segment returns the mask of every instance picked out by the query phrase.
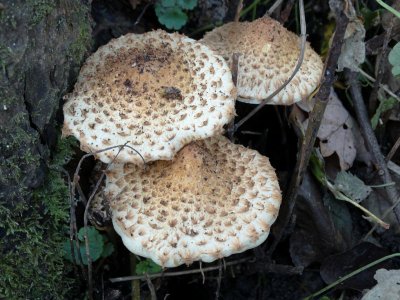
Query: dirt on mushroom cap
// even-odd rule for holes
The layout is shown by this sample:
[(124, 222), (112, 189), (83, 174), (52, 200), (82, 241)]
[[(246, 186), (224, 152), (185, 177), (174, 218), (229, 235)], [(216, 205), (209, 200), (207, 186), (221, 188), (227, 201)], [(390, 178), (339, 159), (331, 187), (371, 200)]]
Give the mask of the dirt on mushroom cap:
[[(170, 34), (159, 30), (140, 35), (129, 34), (113, 40), (96, 51), (86, 62), (81, 71), (73, 92), (67, 96), (64, 108), (65, 121), (63, 131), (63, 135), (73, 135), (78, 138), (84, 151), (96, 151), (109, 147), (126, 143), (137, 150), (147, 161), (162, 159), (171, 159), (178, 150), (191, 141), (208, 137), (223, 132), (223, 126), (233, 118), (236, 92), (228, 65), (223, 59), (205, 46), (180, 34)], [(117, 161), (141, 164), (141, 157), (132, 149), (124, 148), (118, 156)], [(96, 155), (105, 163), (112, 161), (119, 149), (114, 149)]]
[(267, 238), (271, 226), (276, 219), (281, 201), (281, 195), (276, 175), (267, 158), (254, 151), (233, 143), (221, 136), (193, 142), (182, 149), (172, 161), (159, 161), (151, 163), (145, 168), (129, 164), (112, 166), (107, 175), (105, 194), (110, 201), (113, 214), (113, 224), (128, 249), (138, 255), (149, 257), (155, 262), (165, 267), (174, 267), (185, 263), (189, 264), (197, 260), (208, 262), (258, 246)]
[[(278, 22), (268, 17), (264, 17), (251, 22), (236, 22), (228, 23), (205, 34), (201, 42), (224, 57), (230, 65), (234, 52), (239, 54), (237, 87), (238, 91), (239, 101), (255, 104), (266, 98), (281, 86), (291, 75), (297, 63), (300, 51), (300, 41), (299, 37), (285, 28)], [(308, 97), (317, 86), (322, 75), (323, 64), (318, 54), (314, 52), (307, 42), (301, 68), (289, 84), (268, 103), (275, 104), (289, 105)]]

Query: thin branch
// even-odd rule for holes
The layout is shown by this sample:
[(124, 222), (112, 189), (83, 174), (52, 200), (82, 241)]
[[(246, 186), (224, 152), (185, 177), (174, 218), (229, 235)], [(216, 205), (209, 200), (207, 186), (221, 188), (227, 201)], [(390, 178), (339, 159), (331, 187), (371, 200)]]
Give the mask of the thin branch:
[(215, 299), (218, 300), (219, 298), (221, 285), (222, 277), (222, 263), (220, 258), (219, 263), (218, 273), (217, 282), (217, 287), (215, 295)]
[[(96, 184), (95, 188), (91, 194), (86, 204), (84, 214), (84, 236), (86, 252), (88, 267), (88, 287), (89, 299), (93, 299), (93, 290), (92, 263), (90, 255), (89, 240), (87, 231), (88, 215), (88, 211), (92, 200), (103, 179), (105, 174), (103, 173), (100, 177)], [(145, 160), (139, 152), (135, 149), (130, 146), (126, 144), (122, 145), (113, 146), (91, 153), (86, 154), (82, 156), (76, 168), (71, 186), (73, 200), (75, 197), (76, 186), (79, 185), (79, 173), (82, 164), (85, 159), (89, 157), (115, 148), (119, 148), (118, 152), (112, 161), (109, 165), (108, 168), (112, 165), (116, 158), (122, 150), (125, 147), (129, 148), (137, 153), (141, 158), (146, 166)], [(78, 251), (79, 256), (81, 251)]]
[(157, 298), (154, 286), (150, 279), (148, 274), (146, 273), (145, 275), (147, 284), (150, 291), (151, 296), (151, 300), (157, 300)]
[[(220, 266), (212, 266), (210, 267), (202, 268), (183, 271), (171, 272), (164, 273), (164, 272), (159, 273), (149, 274), (149, 278), (170, 277), (178, 276), (195, 274), (199, 273), (203, 273), (218, 270)], [(122, 277), (112, 278), (109, 280), (113, 283), (128, 281), (139, 279), (145, 279), (145, 276), (141, 275), (134, 275), (132, 276), (128, 276)], [(226, 263), (227, 266), (230, 266), (239, 264), (250, 261), (253, 257), (247, 257), (245, 258), (244, 258), (233, 261)]]
[(239, 22), (239, 20), (241, 16), (241, 12), (243, 8), (243, 0), (239, 0), (237, 7), (236, 12), (234, 19), (234, 22)]
[(282, 4), (283, 0), (277, 0), (270, 8), (267, 12), (266, 16), (267, 15), (269, 16)]
[[(374, 163), (379, 175), (384, 183), (393, 182), (383, 155), (371, 125), (361, 91), (361, 88), (357, 79), (358, 72), (352, 72), (346, 69), (345, 73), (352, 98), (357, 119), (359, 123), (362, 134), (366, 142), (368, 148), (373, 158)], [(395, 186), (391, 185), (386, 187), (386, 193), (391, 204), (395, 204), (399, 197)], [(400, 222), (400, 207), (396, 206), (394, 209), (394, 213), (399, 224)]]
[[(394, 98), (398, 101), (400, 102), (400, 97), (397, 95), (392, 91), (388, 88), (388, 86), (381, 83), (379, 83), (379, 87), (383, 89), (387, 94)], [(365, 72), (360, 68), (359, 68), (356, 70), (368, 80), (374, 83), (376, 82), (376, 79), (371, 76), (367, 73)]]
[(232, 136), (238, 129), (241, 126), (246, 122), (260, 110), (271, 101), (271, 99), (284, 89), (291, 81), (295, 76), (299, 70), (302, 64), (304, 58), (304, 54), (306, 45), (306, 23), (304, 9), (304, 5), (303, 0), (299, 0), (300, 18), (301, 28), (300, 51), (297, 63), (290, 77), (276, 90), (265, 99), (255, 108), (246, 116), (242, 119), (235, 125), (233, 129), (233, 133), (227, 133)]
[(336, 12), (336, 28), (325, 64), (324, 75), (319, 89), (315, 97), (315, 105), (310, 115), (308, 124), (305, 135), (301, 142), (301, 147), (290, 184), (285, 196), (279, 217), (274, 227), (275, 240), (268, 251), (268, 254), (271, 255), (281, 239), (285, 229), (290, 220), (296, 200), (299, 187), (307, 167), (315, 142), (320, 125), (328, 102), (328, 98), (335, 79), (335, 72), (338, 60), (340, 55), (345, 33), (349, 20), (343, 11)]
[(139, 24), (145, 13), (149, 7), (149, 6), (153, 4), (153, 1), (151, 1), (147, 3), (143, 9), (135, 22), (133, 26), (137, 26)]
[(384, 66), (386, 65), (385, 61), (387, 58), (387, 53), (388, 45), (391, 39), (391, 34), (393, 26), (393, 22), (394, 18), (392, 17), (390, 21), (390, 25), (385, 32), (384, 39), (382, 46), (377, 56), (375, 65), (377, 66), (376, 71), (376, 79), (374, 83), (372, 91), (370, 93), (369, 102), (368, 100), (369, 108), (369, 112), (372, 114), (375, 110), (377, 106), (378, 92), (378, 88), (380, 85), (383, 78), (384, 70)]
[(400, 146), (400, 135), (397, 139), (397, 140), (387, 155), (385, 159), (386, 162), (390, 161), (394, 155), (397, 151)]

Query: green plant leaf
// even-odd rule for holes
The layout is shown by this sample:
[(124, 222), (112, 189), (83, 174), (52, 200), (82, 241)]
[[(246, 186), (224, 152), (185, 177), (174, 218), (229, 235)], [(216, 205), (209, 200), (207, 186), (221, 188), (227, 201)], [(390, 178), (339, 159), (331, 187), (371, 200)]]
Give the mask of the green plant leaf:
[(162, 271), (162, 270), (161, 266), (160, 266), (155, 263), (150, 259), (146, 259), (146, 260), (141, 261), (136, 265), (136, 269), (135, 270), (136, 274), (141, 275), (146, 273), (150, 274), (151, 273), (158, 273)]
[(155, 6), (155, 11), (157, 16), (160, 23), (164, 25), (169, 29), (173, 29), (178, 30), (183, 27), (186, 23), (188, 19), (187, 15), (178, 7), (165, 7), (157, 3)]
[(390, 63), (393, 67), (392, 70), (392, 74), (395, 76), (399, 76), (400, 74), (400, 42), (398, 42), (393, 48), (390, 52), (388, 58)]
[(195, 8), (197, 4), (197, 0), (177, 0), (177, 2), (178, 6), (182, 8), (182, 9), (191, 10)]
[[(107, 239), (99, 233), (95, 227), (90, 226), (87, 228), (88, 232), (89, 246), (90, 256), (93, 262), (101, 257), (105, 257), (111, 254), (113, 250), (113, 244), (106, 244), (112, 246), (107, 246), (105, 250), (104, 246)], [(86, 265), (88, 264), (84, 239), (85, 231), (83, 226), (78, 233), (78, 238), (80, 242), (79, 249), (82, 258), (82, 262)], [(63, 254), (66, 259), (73, 262), (70, 243), (69, 239), (64, 242), (63, 247), (64, 252)], [(73, 246), (75, 254), (75, 259), (78, 260), (78, 253), (75, 243)]]
[(114, 251), (114, 245), (111, 243), (107, 243), (104, 246), (102, 254), (101, 252), (101, 257), (107, 257), (111, 255)]
[(335, 181), (335, 187), (340, 191), (350, 198), (356, 201), (356, 202), (360, 202), (369, 196), (372, 191), (371, 187), (367, 186), (362, 180), (355, 176), (350, 173), (342, 171), (337, 174)]
[(161, 0), (156, 3), (166, 8), (170, 7), (174, 7), (177, 6), (177, 1), (175, 0)]
[(380, 116), (385, 112), (391, 109), (398, 103), (396, 99), (392, 97), (384, 99), (380, 102), (380, 103), (374, 115), (371, 120), (371, 125), (373, 129), (376, 129)]

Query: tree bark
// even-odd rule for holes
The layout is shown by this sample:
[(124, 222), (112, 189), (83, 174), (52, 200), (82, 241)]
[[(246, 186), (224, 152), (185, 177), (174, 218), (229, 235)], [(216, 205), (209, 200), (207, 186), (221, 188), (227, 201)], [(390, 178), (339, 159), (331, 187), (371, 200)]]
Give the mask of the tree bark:
[[(48, 175), (49, 171), (48, 166), (57, 141), (62, 97), (72, 86), (85, 55), (91, 44), (90, 7), (88, 2), (77, 0), (0, 0), (0, 200), (0, 269), (7, 274), (0, 274), (0, 298), (13, 298), (37, 297), (43, 299), (60, 297), (50, 292), (60, 287), (55, 283), (62, 267), (62, 257), (59, 247), (62, 235), (63, 222), (68, 217), (60, 207), (68, 206), (68, 198), (63, 198), (59, 189), (66, 188), (59, 185), (61, 180), (53, 187), (55, 177), (62, 178), (58, 172), (50, 181)], [(49, 249), (49, 245), (54, 245), (58, 249)], [(59, 291), (60, 296), (64, 291)]]

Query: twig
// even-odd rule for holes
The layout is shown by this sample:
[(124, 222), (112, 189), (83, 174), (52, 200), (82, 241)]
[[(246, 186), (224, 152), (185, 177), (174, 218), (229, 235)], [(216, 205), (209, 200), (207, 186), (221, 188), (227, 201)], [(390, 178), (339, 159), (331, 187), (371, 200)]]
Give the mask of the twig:
[(217, 287), (215, 295), (215, 299), (217, 300), (219, 299), (221, 283), (222, 279), (222, 263), (220, 258), (219, 263), (218, 273), (217, 282)]
[(400, 135), (397, 140), (387, 155), (385, 159), (386, 162), (389, 162), (397, 151), (400, 146)]
[[(394, 98), (398, 101), (400, 102), (400, 97), (397, 95), (387, 87), (388, 86), (381, 83), (379, 83), (379, 87), (383, 89), (387, 94)], [(376, 79), (371, 76), (365, 72), (360, 68), (358, 68), (357, 71), (367, 79), (372, 82), (376, 82)]]
[[(87, 279), (87, 276), (86, 271), (83, 264), (83, 261), (80, 250), (79, 240), (77, 237), (78, 232), (77, 229), (75, 210), (75, 194), (73, 189), (74, 185), (68, 172), (64, 169), (62, 169), (62, 172), (66, 175), (68, 183), (69, 194), (70, 212), (70, 239), (71, 253), (74, 265), (75, 265), (76, 262), (80, 267), (84, 278)], [(75, 246), (77, 250), (78, 262), (76, 261), (75, 254), (74, 243), (75, 241)]]
[(319, 89), (315, 97), (315, 105), (310, 115), (308, 124), (305, 135), (301, 142), (301, 148), (297, 160), (293, 175), (282, 206), (281, 211), (275, 226), (275, 239), (268, 252), (271, 255), (282, 237), (284, 230), (289, 222), (291, 217), (297, 196), (298, 190), (306, 169), (313, 149), (317, 134), (319, 128), (328, 102), (328, 98), (333, 84), (335, 80), (335, 72), (338, 60), (340, 55), (345, 33), (349, 20), (342, 10), (335, 12), (336, 18), (336, 29), (332, 39), (331, 47), (330, 47), (325, 64), (324, 75)]
[(237, 7), (236, 12), (234, 19), (234, 22), (239, 22), (239, 20), (241, 16), (241, 12), (243, 8), (243, 0), (239, 0)]
[[(210, 267), (209, 267), (198, 269), (182, 271), (172, 272), (163, 273), (163, 272), (151, 274), (147, 275), (152, 279), (153, 278), (166, 277), (172, 277), (177, 276), (188, 275), (207, 272), (214, 271), (219, 269), (219, 266), (212, 266)], [(113, 283), (128, 281), (134, 280), (137, 279), (145, 279), (145, 276), (141, 275), (136, 275), (132, 276), (128, 276), (122, 277), (112, 278), (109, 280)], [(226, 263), (227, 266), (237, 265), (242, 263), (247, 262), (253, 258), (251, 257), (248, 257), (244, 258), (229, 262)]]
[(267, 14), (268, 16), (270, 15), (282, 4), (283, 0), (277, 0), (270, 8), (267, 12), (266, 16)]
[(271, 99), (286, 87), (295, 76), (299, 70), (302, 64), (304, 58), (304, 54), (306, 45), (306, 25), (303, 0), (299, 0), (301, 27), (301, 32), (300, 51), (297, 63), (290, 77), (276, 90), (265, 99), (255, 108), (246, 116), (242, 119), (235, 125), (233, 129), (233, 133), (229, 133), (229, 135), (233, 135), (237, 130), (241, 126), (246, 122), (253, 116), (261, 109), (268, 104)]
[(149, 7), (149, 6), (153, 4), (153, 1), (151, 1), (147, 3), (143, 9), (135, 22), (133, 26), (137, 26), (139, 24), (145, 13)]
[(205, 280), (205, 275), (202, 268), (202, 261), (199, 261), (199, 269), (201, 273), (202, 277), (202, 283), (204, 286)]
[[(354, 109), (359, 123), (362, 134), (366, 142), (368, 148), (373, 158), (373, 161), (384, 184), (385, 183), (392, 182), (391, 176), (377, 140), (371, 125), (361, 91), (361, 89), (357, 77), (358, 73), (346, 70), (345, 73), (354, 105)], [(387, 196), (391, 204), (397, 203), (398, 195), (395, 186), (390, 185), (386, 187)], [(400, 222), (400, 207), (396, 206), (394, 209), (394, 213), (399, 224)]]
[(295, 0), (289, 0), (280, 15), (280, 19), (282, 24), (286, 23), (288, 18), (289, 18), (290, 14), (294, 4)]
[(148, 274), (146, 272), (145, 276), (148, 287), (150, 291), (151, 296), (151, 300), (157, 300), (157, 298), (154, 286), (150, 279)]
[[(89, 241), (87, 228), (88, 218), (88, 211), (92, 200), (104, 177), (104, 172), (100, 177), (96, 184), (95, 188), (91, 194), (86, 204), (84, 214), (84, 236), (86, 252), (88, 267), (88, 287), (89, 299), (93, 299), (93, 285), (92, 268), (92, 264), (90, 254)], [(140, 156), (143, 161), (145, 166), (145, 161), (141, 154), (135, 149), (130, 146), (126, 144), (122, 145), (112, 146), (92, 153), (84, 154), (78, 163), (76, 168), (71, 186), (73, 199), (75, 197), (75, 193), (76, 187), (79, 183), (79, 173), (82, 164), (85, 159), (91, 156), (93, 156), (99, 153), (107, 151), (115, 148), (119, 148), (118, 152), (108, 167), (110, 167), (113, 163), (116, 158), (122, 150), (125, 147), (129, 148), (134, 151)], [(77, 252), (80, 254), (80, 251)]]
[[(140, 282), (139, 280), (132, 280), (131, 284), (132, 294), (132, 300), (139, 300), (141, 299)], [(134, 273), (136, 269), (136, 263), (137, 265), (136, 256), (132, 253), (131, 252), (129, 256), (130, 260), (130, 269), (132, 273)]]
[(377, 105), (376, 105), (378, 97), (378, 88), (380, 85), (383, 78), (384, 70), (383, 72), (385, 64), (384, 62), (384, 58), (386, 59), (387, 48), (391, 38), (390, 38), (393, 26), (393, 22), (394, 18), (392, 17), (391, 19), (389, 28), (386, 30), (382, 47), (381, 48), (377, 57), (375, 65), (377, 66), (376, 79), (372, 91), (371, 91), (368, 103), (369, 103), (369, 112), (372, 114), (375, 110)]

